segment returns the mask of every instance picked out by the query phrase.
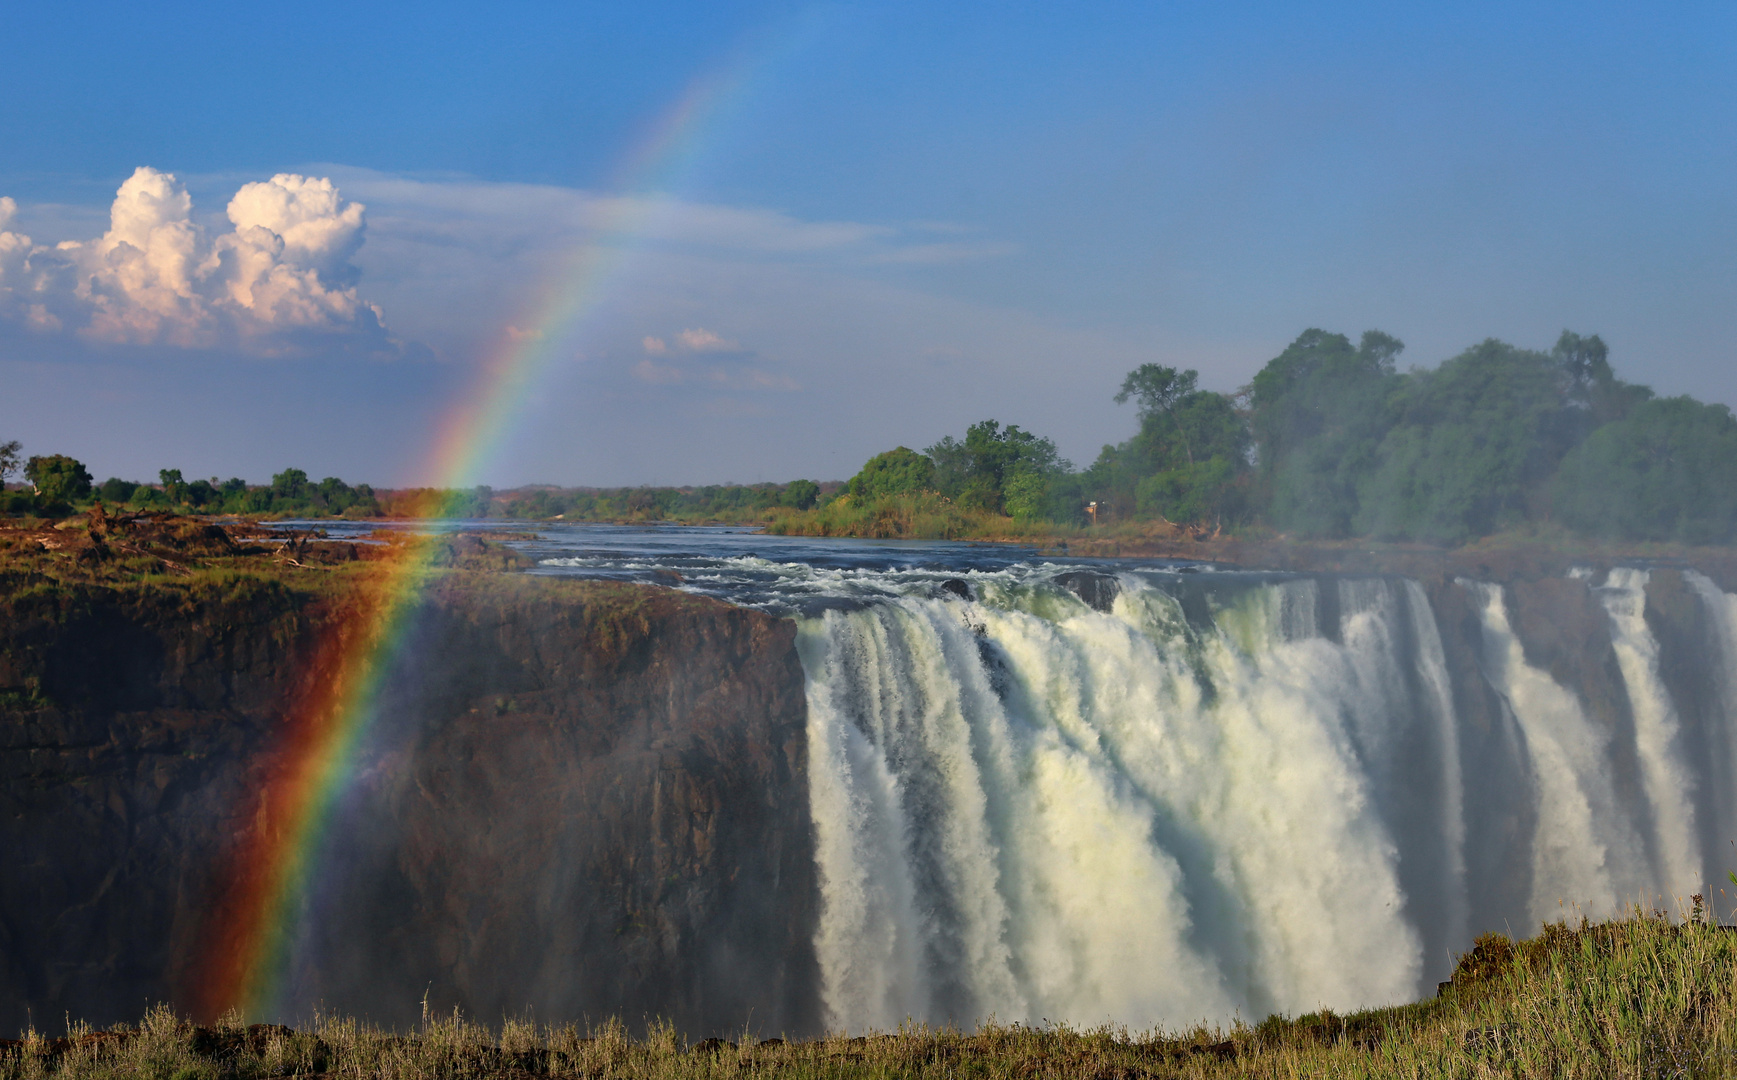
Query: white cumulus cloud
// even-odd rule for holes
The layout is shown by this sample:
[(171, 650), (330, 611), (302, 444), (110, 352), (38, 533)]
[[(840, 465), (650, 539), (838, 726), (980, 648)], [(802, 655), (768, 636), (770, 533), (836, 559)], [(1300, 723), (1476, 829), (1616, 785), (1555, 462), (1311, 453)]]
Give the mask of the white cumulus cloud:
[[(340, 336), (387, 343), (378, 308), (359, 299), (355, 285), (358, 273), (350, 261), (364, 240), (364, 206), (344, 199), (330, 180), (285, 174), (242, 186), (227, 206), (231, 230), (212, 236), (194, 220), (192, 199), (174, 175), (143, 166), (122, 184), (111, 207), (109, 229), (97, 239), (38, 246), (21, 233), (0, 231), (0, 317), (22, 321), (40, 331), (70, 329), (99, 342), (207, 347), (229, 345), (272, 354)], [(0, 228), (16, 216), (16, 202), (0, 198)]]

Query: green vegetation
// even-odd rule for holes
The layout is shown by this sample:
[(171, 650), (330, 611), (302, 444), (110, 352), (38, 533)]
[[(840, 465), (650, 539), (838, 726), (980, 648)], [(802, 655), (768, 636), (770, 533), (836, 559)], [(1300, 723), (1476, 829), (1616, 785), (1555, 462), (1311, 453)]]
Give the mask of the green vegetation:
[(973, 1033), (908, 1025), (896, 1032), (806, 1040), (710, 1038), (690, 1045), (670, 1024), (654, 1023), (638, 1038), (615, 1019), (589, 1030), (510, 1021), (497, 1030), (454, 1016), (428, 1017), (409, 1033), (386, 1032), (351, 1020), (323, 1016), (303, 1032), (227, 1017), (211, 1027), (194, 1026), (159, 1007), (138, 1027), (98, 1033), (76, 1023), (57, 1039), (32, 1032), (0, 1049), (0, 1080), (149, 1077), (183, 1080), (234, 1080), (297, 1075), (411, 1078), (563, 1076), (714, 1077), (1296, 1077), (1722, 1077), (1737, 1074), (1737, 935), (1726, 929), (1640, 914), (1598, 925), (1548, 925), (1537, 938), (1517, 943), (1495, 934), (1482, 937), (1435, 999), (1341, 1016), (1330, 1012), (1181, 1031), (985, 1024)]
[(1197, 372), (1147, 364), (1129, 374), (1115, 400), (1119, 404), (1135, 399), (1140, 429), (1133, 438), (1117, 446), (1106, 446), (1084, 478), (1084, 488), (1093, 494), (1101, 518), (1156, 517), (1176, 523), (1211, 523), (1215, 529), (1241, 519), (1247, 504), (1250, 434), (1229, 396), (1197, 389)]
[(926, 451), (935, 468), (935, 492), (971, 511), (1025, 519), (1049, 517), (1071, 509), (1071, 497), (1056, 505), (1051, 494), (1072, 470), (1068, 462), (1060, 458), (1054, 443), (1010, 424), (1004, 430), (997, 421), (988, 420), (969, 426), (963, 443), (947, 436)]
[(34, 456), (29, 459), (24, 470), (25, 478), (35, 486), (35, 494), (41, 505), (50, 508), (69, 508), (73, 503), (88, 500), (92, 487), (92, 479), (83, 464), (65, 455), (56, 454), (48, 456)]
[[(1725, 545), (1737, 540), (1737, 422), (1728, 408), (1683, 398), (1654, 401), (1651, 389), (1616, 379), (1601, 339), (1565, 331), (1549, 353), (1521, 349), (1490, 338), (1432, 369), (1395, 370), (1402, 342), (1369, 330), (1355, 346), (1346, 336), (1311, 328), (1233, 395), (1199, 389), (1197, 372), (1148, 363), (1128, 374), (1114, 400), (1135, 403), (1138, 431), (1127, 441), (1105, 447), (1091, 467), (1075, 473), (1046, 438), (991, 420), (971, 426), (963, 442), (947, 437), (918, 456), (903, 448), (881, 456), (848, 484), (838, 503), (776, 521), (774, 531), (833, 535), (860, 527), (869, 535), (1008, 537), (1041, 533), (1034, 523), (1048, 523), (1050, 539), (1106, 539), (1106, 528), (1162, 524), (1178, 536), (1216, 534), (1459, 545), (1498, 533), (1571, 531), (1603, 541)], [(896, 454), (901, 478), (924, 476), (923, 455), (933, 466), (934, 509), (924, 515), (916, 480), (891, 490), (879, 477)]]
[(1577, 530), (1600, 538), (1662, 540), (1705, 544), (1729, 541), (1737, 514), (1737, 421), (1726, 407), (1700, 403), (1686, 396), (1641, 402), (1625, 417), (1598, 428), (1564, 457), (1554, 491), (1555, 509), (1564, 523)]
[[(901, 445), (871, 458), (848, 482), (619, 488), (555, 488), (381, 491), (288, 468), (265, 485), (185, 478), (179, 469), (161, 469), (154, 485), (112, 478), (94, 486), (82, 464), (67, 456), (31, 457), (24, 470), (33, 490), (0, 494), (0, 513), (61, 515), (99, 499), (111, 508), (278, 517), (370, 517), (758, 524), (784, 534), (1107, 541), (1137, 534), (1149, 540), (1218, 536), (1460, 545), (1496, 534), (1574, 534), (1606, 542), (1728, 545), (1737, 542), (1737, 421), (1727, 407), (1681, 398), (1655, 400), (1651, 389), (1617, 379), (1601, 339), (1565, 331), (1548, 353), (1487, 340), (1430, 369), (1396, 370), (1401, 341), (1370, 330), (1355, 345), (1344, 335), (1310, 328), (1233, 395), (1200, 389), (1198, 372), (1148, 363), (1127, 374), (1113, 400), (1134, 405), (1136, 430), (1081, 471), (1061, 457), (1053, 440), (988, 418), (919, 452)], [(0, 481), (17, 469), (19, 445), (0, 444)]]
[(863, 502), (890, 496), (906, 496), (915, 495), (935, 489), (936, 468), (931, 458), (901, 446), (871, 458), (846, 486), (846, 494), (856, 501)]
[(58, 517), (100, 502), (110, 509), (178, 513), (288, 517), (332, 517), (371, 518), (383, 515), (382, 502), (368, 485), (351, 486), (332, 476), (314, 484), (303, 470), (290, 468), (272, 478), (270, 485), (251, 485), (239, 478), (186, 481), (180, 469), (160, 469), (155, 486), (113, 477), (95, 485), (84, 464), (64, 454), (30, 458), (23, 472), (34, 490), (4, 492), (0, 512)]
[(727, 484), (684, 487), (586, 488), (531, 487), (499, 492), (486, 486), (468, 490), (413, 489), (377, 493), (382, 516), (408, 518), (437, 517), (471, 519), (530, 520), (695, 524), (762, 522), (782, 514), (811, 509), (840, 488), (841, 484), (796, 480), (785, 484), (765, 483), (750, 485)]
[(842, 485), (801, 480), (778, 484), (613, 489), (532, 487), (499, 492), (490, 488), (378, 490), (364, 483), (352, 486), (333, 476), (314, 483), (303, 470), (291, 468), (273, 476), (269, 485), (251, 485), (239, 478), (186, 480), (180, 469), (162, 469), (154, 485), (113, 477), (93, 486), (81, 463), (58, 454), (52, 460), (82, 475), (86, 483), (69, 494), (55, 495), (37, 485), (37, 491), (16, 490), (0, 493), (0, 514), (62, 516), (100, 500), (108, 509), (268, 518), (434, 518), (702, 523), (763, 521), (783, 513), (810, 510)]

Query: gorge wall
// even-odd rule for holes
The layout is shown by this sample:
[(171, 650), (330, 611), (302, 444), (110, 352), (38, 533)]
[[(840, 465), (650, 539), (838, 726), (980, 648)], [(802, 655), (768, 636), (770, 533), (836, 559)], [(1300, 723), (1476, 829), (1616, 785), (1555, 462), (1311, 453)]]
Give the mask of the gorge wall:
[[(383, 691), (381, 711), (302, 922), (287, 1007), (303, 1016), (316, 1005), (403, 1026), (427, 1005), (485, 1018), (529, 1013), (543, 1019), (671, 1017), (686, 1030), (811, 1029), (818, 1024), (810, 943), (816, 902), (803, 756), (803, 689), (789, 622), (669, 591), (487, 575), (454, 575), (433, 592), (414, 621), (417, 635)], [(260, 772), (300, 680), (319, 679), (314, 646), (345, 615), (340, 604), (243, 578), (233, 583), (127, 589), (25, 588), (12, 592), (0, 617), (5, 705), (0, 724), (0, 1028), (58, 1024), (65, 1013), (98, 1024), (134, 1020), (154, 1001), (191, 1007), (229, 853), (255, 828)]]

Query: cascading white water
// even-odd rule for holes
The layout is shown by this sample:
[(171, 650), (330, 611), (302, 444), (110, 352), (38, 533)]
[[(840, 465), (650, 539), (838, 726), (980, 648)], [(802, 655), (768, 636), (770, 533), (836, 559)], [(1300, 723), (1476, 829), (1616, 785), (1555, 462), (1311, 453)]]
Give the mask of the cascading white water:
[(1686, 759), (1681, 743), (1681, 724), (1674, 704), (1661, 678), (1659, 648), (1645, 620), (1645, 589), (1650, 577), (1645, 569), (1614, 568), (1598, 594), (1611, 619), (1613, 648), (1623, 675), (1635, 728), (1635, 741), (1644, 790), (1654, 824), (1652, 884), (1670, 895), (1683, 896), (1700, 890), (1704, 857), (1698, 838), (1693, 797), (1698, 782)]
[[(1509, 734), (1522, 790), (1507, 808), (1468, 803), (1460, 758), (1467, 739), (1435, 615), (1418, 583), (1385, 579), (1248, 581), (1221, 588), (1123, 573), (1110, 610), (1096, 610), (1046, 576), (983, 575), (968, 602), (918, 590), (799, 619), (799, 648), (808, 680), (810, 780), (823, 904), (816, 946), (831, 1023), (855, 1030), (890, 1027), (907, 1018), (968, 1024), (984, 1018), (1172, 1024), (1400, 1002), (1425, 992), (1480, 929), (1527, 930), (1540, 919), (1607, 912), (1700, 873), (1692, 779), (1644, 613), (1645, 574), (1622, 572), (1599, 590), (1630, 699), (1640, 795), (1620, 791), (1610, 763), (1619, 734), (1590, 721), (1576, 694), (1527, 661), (1498, 587), (1463, 581), (1480, 624), (1474, 662)], [(1471, 926), (1470, 891), (1489, 885), (1467, 868), (1468, 821), (1515, 844), (1525, 857), (1510, 925)], [(1737, 606), (1729, 607), (1730, 649), (1737, 658)]]
[[(1463, 925), (1455, 756), (1438, 639), (1417, 633), (1420, 592), (1383, 581), (1355, 583), (1338, 643), (1316, 629), (1317, 582), (1293, 581), (1250, 591), (1205, 629), (1191, 627), (1177, 598), (1131, 577), (1107, 614), (1052, 585), (990, 583), (980, 604), (908, 598), (805, 620), (800, 643), (810, 685), (810, 767), (824, 906), (817, 942), (829, 1012), (840, 1025), (882, 1027), (903, 1019), (1048, 1018), (1181, 1021), (1396, 1000), (1415, 992), (1423, 966), (1421, 937), (1410, 920), (1388, 811), (1418, 792), (1381, 790), (1411, 742), (1396, 736), (1395, 711), (1413, 717), (1438, 747), (1425, 787), (1437, 793), (1427, 848), (1443, 853), (1432, 907)], [(1421, 695), (1404, 672), (1425, 670)]]
[(1651, 893), (1644, 849), (1631, 821), (1621, 813), (1610, 766), (1611, 734), (1590, 724), (1578, 699), (1546, 672), (1527, 663), (1522, 645), (1510, 624), (1499, 586), (1461, 581), (1482, 601), (1484, 672), (1502, 699), (1505, 709), (1522, 734), (1533, 777), (1537, 824), (1533, 839), (1533, 875), (1530, 912), (1532, 922), (1559, 916), (1571, 904), (1576, 912), (1597, 916)]

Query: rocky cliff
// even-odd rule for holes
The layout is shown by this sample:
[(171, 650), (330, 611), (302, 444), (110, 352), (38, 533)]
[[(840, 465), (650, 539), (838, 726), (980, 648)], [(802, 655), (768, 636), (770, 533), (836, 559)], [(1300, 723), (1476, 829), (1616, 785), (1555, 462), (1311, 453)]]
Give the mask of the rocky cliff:
[[(548, 1021), (670, 1018), (689, 1036), (815, 1032), (826, 1021), (815, 932), (820, 919), (802, 668), (792, 622), (666, 590), (452, 568), (435, 576), (395, 653), (300, 913), (278, 1019), (303, 1019), (316, 1007), (403, 1027), (427, 1008), (491, 1020), (524, 1013)], [(0, 1033), (70, 1015), (99, 1025), (134, 1019), (153, 1002), (202, 1009), (214, 929), (230, 902), (234, 855), (272, 823), (260, 797), (292, 704), (330, 673), (323, 660), (377, 582), (367, 548), (313, 543), (254, 548), (206, 525), (102, 525), (102, 533), (0, 538)], [(1668, 703), (1680, 728), (1684, 807), (1716, 881), (1737, 819), (1731, 727), (1736, 614), (1682, 563), (1651, 559), (1643, 619), (1662, 689), (1639, 687), (1618, 657), (1605, 573), (1620, 562), (1548, 551), (1339, 553), (1285, 566), (1313, 577), (1287, 586), (1306, 599), (1311, 625), (1276, 627), (1280, 645), (1298, 635), (1345, 648), (1352, 604), (1394, 640), (1368, 638), (1342, 684), (1308, 691), (1369, 715), (1368, 788), (1401, 846), (1396, 876), (1433, 965), (1482, 930), (1525, 927), (1546, 887), (1540, 854), (1566, 804), (1541, 787), (1540, 747), (1597, 748), (1582, 780), (1615, 825), (1609, 848), (1652, 872), (1670, 860), (1670, 831), (1651, 819), (1664, 802), (1642, 759), (1635, 700)], [(1265, 586), (1201, 573), (1177, 588), (1187, 618), (1206, 627), (1214, 593)], [(469, 537), (440, 557), (453, 566), (510, 568), (509, 555)], [(1454, 714), (1448, 727), (1431, 723), (1425, 665), (1440, 670)], [(1115, 581), (1097, 573), (1098, 591), (1058, 578), (1103, 613)], [(1728, 591), (1737, 568), (1724, 554), (1695, 563)], [(1292, 727), (1314, 715), (1281, 693), (1264, 699)], [(920, 931), (946, 930), (946, 907), (916, 907)], [(1442, 900), (1450, 847), (1464, 901)], [(1493, 653), (1510, 629), (1524, 673)], [(929, 859), (952, 850), (891, 830)], [(1464, 840), (1446, 838), (1443, 818), (1463, 816)], [(981, 642), (961, 663), (998, 654)], [(889, 752), (893, 772), (920, 759)], [(865, 937), (868, 961), (891, 949)], [(915, 836), (933, 807), (914, 806)], [(945, 949), (912, 959), (943, 964)]]
[[(816, 896), (803, 771), (803, 687), (789, 623), (665, 590), (453, 572), (429, 592), (394, 670), (313, 891), (288, 1008), (322, 1006), (401, 1025), (427, 1006), (485, 1018), (527, 1013), (546, 1019), (667, 1016), (687, 1031), (813, 1029), (811, 934)], [(133, 1019), (155, 1000), (192, 1008), (214, 910), (224, 900), (226, 859), (255, 827), (260, 771), (317, 649), (348, 618), (346, 578), (236, 571), (144, 579), (120, 573), (65, 574), (7, 564), (0, 586), (0, 1030), (76, 1017), (100, 1024)]]

